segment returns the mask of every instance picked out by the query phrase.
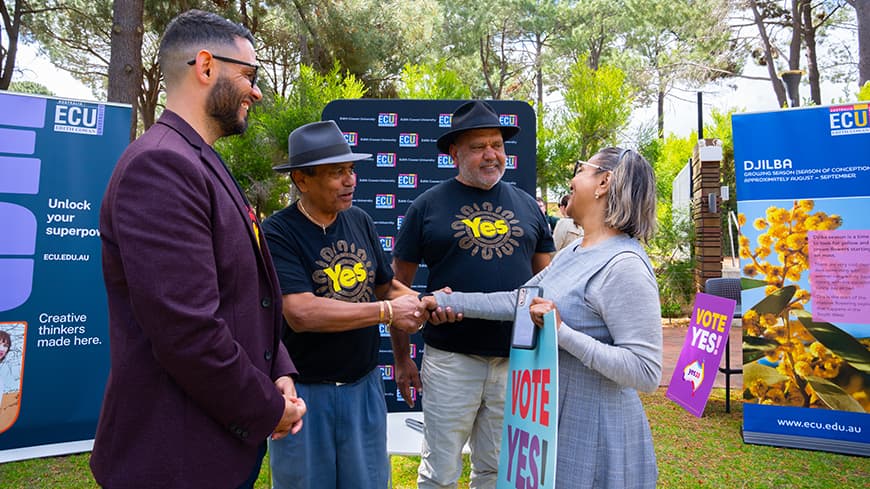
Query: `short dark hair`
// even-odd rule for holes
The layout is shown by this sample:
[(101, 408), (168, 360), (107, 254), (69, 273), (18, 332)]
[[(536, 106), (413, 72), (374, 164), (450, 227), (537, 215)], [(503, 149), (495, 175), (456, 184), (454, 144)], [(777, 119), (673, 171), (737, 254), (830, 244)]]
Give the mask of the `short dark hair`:
[(255, 40), (249, 29), (216, 14), (200, 10), (192, 9), (180, 14), (170, 21), (163, 35), (159, 48), (158, 61), (167, 82), (175, 79), (176, 74), (186, 67), (186, 62), (193, 58), (198, 50), (220, 46), (233, 46), (238, 38), (245, 38), (255, 46)]
[(294, 176), (297, 171), (305, 175), (313, 177), (317, 175), (317, 169), (316, 171), (317, 166), (310, 166), (306, 167), (302, 167), (296, 168), (290, 171), (290, 178), (293, 184), (298, 187), (295, 176)]
[(565, 195), (561, 198), (559, 206), (562, 207), (568, 206), (567, 205), (570, 197), (569, 195)]

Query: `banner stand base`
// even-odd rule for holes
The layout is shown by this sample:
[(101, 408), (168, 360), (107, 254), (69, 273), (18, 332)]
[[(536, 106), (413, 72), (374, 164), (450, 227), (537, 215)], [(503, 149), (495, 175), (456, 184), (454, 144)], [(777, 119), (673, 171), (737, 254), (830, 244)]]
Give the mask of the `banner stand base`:
[(0, 450), (0, 463), (11, 462), (28, 459), (89, 452), (93, 449), (94, 439), (87, 440), (35, 446), (16, 449)]
[(870, 444), (831, 439), (826, 439), (815, 437), (808, 437), (760, 432), (743, 431), (743, 439), (745, 444), (766, 445), (819, 451), (823, 451), (843, 454), (870, 457)]

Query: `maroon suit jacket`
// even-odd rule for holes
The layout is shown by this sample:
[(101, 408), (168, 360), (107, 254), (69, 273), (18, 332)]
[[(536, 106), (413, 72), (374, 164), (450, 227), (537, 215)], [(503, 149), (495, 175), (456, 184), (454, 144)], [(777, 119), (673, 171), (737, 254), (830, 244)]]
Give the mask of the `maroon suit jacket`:
[(108, 488), (235, 488), (247, 478), (254, 466), (259, 448), (276, 426), (283, 413), (284, 401), (273, 380), (296, 371), (280, 339), (281, 294), (268, 249), (256, 236), (254, 225), (259, 226), (238, 188), (212, 148), (182, 118), (167, 110), (155, 125), (128, 147), (117, 164), (106, 191), (100, 213), (103, 273), (108, 296), (111, 366), (90, 463), (97, 483)]

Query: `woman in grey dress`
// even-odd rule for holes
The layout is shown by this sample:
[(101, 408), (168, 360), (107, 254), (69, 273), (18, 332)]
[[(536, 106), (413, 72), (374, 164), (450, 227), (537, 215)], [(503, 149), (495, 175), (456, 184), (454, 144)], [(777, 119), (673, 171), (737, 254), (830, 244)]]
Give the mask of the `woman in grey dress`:
[[(578, 162), (571, 184), (570, 215), (585, 231), (585, 236), (558, 253), (550, 265), (529, 281), (527, 285), (541, 285), (546, 299), (535, 299), (531, 309), (532, 319), (541, 326), (544, 313), (555, 310), (559, 350), (559, 412), (556, 486), (562, 488), (655, 488), (658, 473), (649, 424), (637, 391), (652, 392), (658, 387), (661, 374), (662, 341), (660, 303), (654, 272), (639, 240), (648, 240), (655, 231), (655, 179), (650, 164), (636, 151), (607, 148), (600, 151), (587, 162)], [(512, 320), (516, 291), (491, 293), (435, 293), (434, 298), (441, 311), (434, 318), (480, 317), (489, 319)]]

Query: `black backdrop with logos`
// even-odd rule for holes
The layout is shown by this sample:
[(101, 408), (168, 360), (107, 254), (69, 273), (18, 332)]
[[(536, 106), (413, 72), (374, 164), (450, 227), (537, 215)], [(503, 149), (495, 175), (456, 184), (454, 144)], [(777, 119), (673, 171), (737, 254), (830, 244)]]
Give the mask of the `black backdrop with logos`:
[[(450, 128), (452, 112), (466, 101), (449, 100), (352, 99), (332, 101), (323, 111), (322, 120), (335, 120), (354, 152), (371, 153), (373, 157), (356, 162), (357, 184), (353, 204), (366, 211), (374, 220), (383, 249), (390, 256), (406, 209), (418, 195), (435, 185), (456, 175), (457, 171), (451, 157), (437, 150), (436, 139)], [(498, 114), (503, 125), (519, 125), (521, 129), (517, 136), (506, 142), (507, 163), (503, 181), (517, 186), (534, 197), (536, 186), (536, 117), (531, 106), (522, 101), (487, 100)], [(411, 411), (396, 388), (394, 362), (388, 331), (381, 325), (380, 367), (385, 384), (385, 396), (389, 412)], [(422, 334), (411, 336), (411, 354), (419, 368), (423, 352)], [(424, 291), (428, 273), (425, 264), (420, 264), (412, 288)], [(414, 411), (421, 409), (418, 397)]]

